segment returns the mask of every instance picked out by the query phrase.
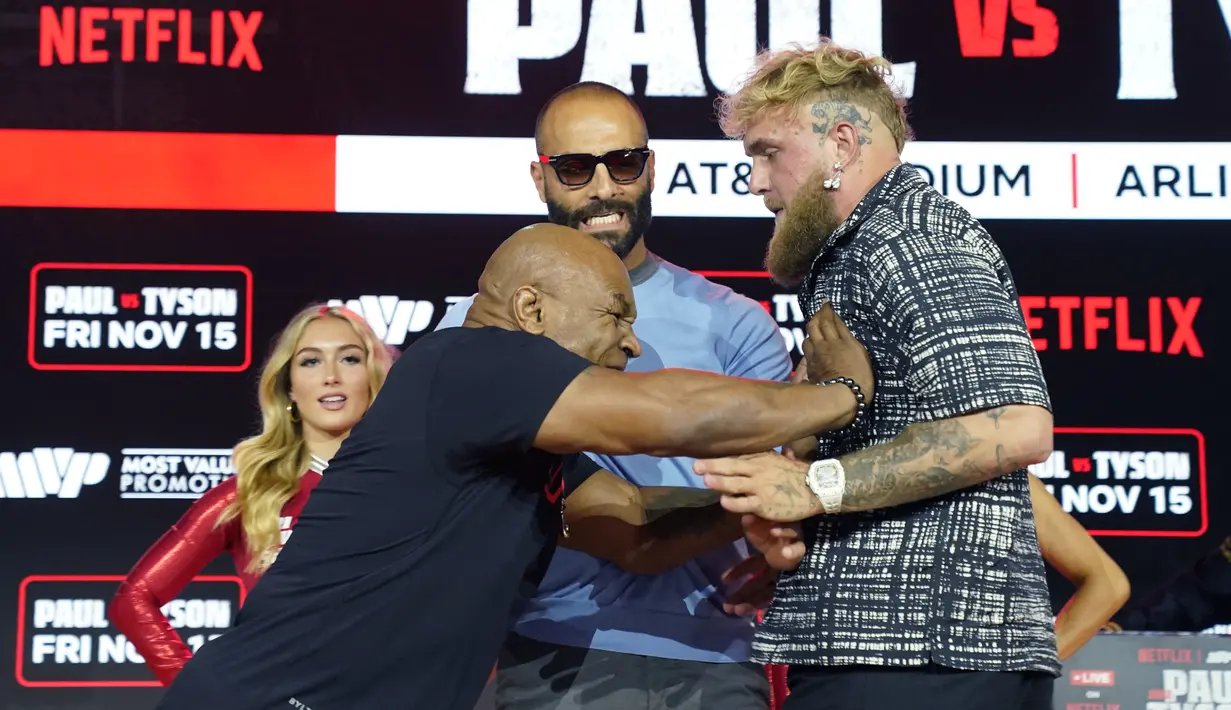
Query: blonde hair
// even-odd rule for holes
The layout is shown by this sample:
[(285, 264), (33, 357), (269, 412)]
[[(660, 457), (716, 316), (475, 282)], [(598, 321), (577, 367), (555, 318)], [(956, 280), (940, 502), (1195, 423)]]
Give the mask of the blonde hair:
[(222, 514), (216, 524), (221, 525), (239, 516), (252, 560), (246, 571), (261, 574), (270, 564), (280, 542), (279, 515), (284, 504), (300, 490), (300, 477), (310, 464), (310, 455), (303, 436), (301, 424), (290, 419), (290, 378), (291, 362), (299, 342), (309, 324), (325, 317), (339, 318), (349, 324), (359, 338), (365, 350), (371, 400), (375, 398), (384, 381), (392, 360), (391, 354), (362, 317), (345, 308), (313, 305), (299, 312), (281, 332), (263, 369), (258, 390), (258, 398), (263, 424), (262, 432), (240, 442), (234, 448), (232, 456), (236, 480), (236, 499)]
[(901, 152), (910, 133), (905, 114), (905, 100), (897, 96), (885, 79), (891, 72), (891, 64), (882, 57), (867, 56), (856, 50), (839, 47), (823, 36), (815, 49), (806, 49), (798, 45), (779, 51), (764, 51), (758, 56), (756, 67), (736, 93), (718, 98), (717, 108), (722, 129), (729, 138), (742, 138), (752, 124), (766, 113), (799, 110), (806, 103), (822, 99), (846, 100), (872, 112), (886, 125)]

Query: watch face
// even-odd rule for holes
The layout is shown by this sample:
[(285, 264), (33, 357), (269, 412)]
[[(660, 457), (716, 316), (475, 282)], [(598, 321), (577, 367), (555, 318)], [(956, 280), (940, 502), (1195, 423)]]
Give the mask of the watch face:
[(823, 460), (813, 464), (814, 469), (819, 476), (830, 477), (836, 473), (836, 468), (833, 461), (828, 460)]

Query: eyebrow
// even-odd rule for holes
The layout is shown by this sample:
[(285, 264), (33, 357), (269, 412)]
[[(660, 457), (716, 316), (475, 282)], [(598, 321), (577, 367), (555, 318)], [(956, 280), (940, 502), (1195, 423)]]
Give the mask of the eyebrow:
[[(306, 346), (300, 349), (294, 354), (297, 356), (309, 352), (319, 353), (324, 351), (321, 348), (313, 346)], [(352, 348), (361, 350), (364, 350), (363, 346), (353, 343), (348, 343), (337, 348), (337, 350), (344, 350)]]
[(612, 293), (609, 307), (613, 310), (618, 312), (625, 318), (632, 316), (632, 306), (622, 293)]
[(751, 156), (762, 154), (768, 149), (775, 147), (769, 140), (762, 138), (755, 141), (748, 146), (745, 151), (746, 155)]

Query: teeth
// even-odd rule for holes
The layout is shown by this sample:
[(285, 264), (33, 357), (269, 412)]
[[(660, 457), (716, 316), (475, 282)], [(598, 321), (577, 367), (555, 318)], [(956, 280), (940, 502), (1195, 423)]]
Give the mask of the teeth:
[(608, 214), (607, 215), (595, 216), (588, 219), (587, 224), (594, 225), (610, 224), (620, 221), (620, 214)]
[(319, 401), (326, 402), (343, 402), (346, 398), (343, 396), (330, 396), (323, 399)]

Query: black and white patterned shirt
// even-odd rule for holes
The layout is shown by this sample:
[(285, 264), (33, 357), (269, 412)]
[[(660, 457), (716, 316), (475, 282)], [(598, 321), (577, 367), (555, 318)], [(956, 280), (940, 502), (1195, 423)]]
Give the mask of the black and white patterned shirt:
[[(1026, 470), (930, 500), (879, 510), (814, 518), (804, 524), (809, 551), (796, 572), (783, 574), (754, 644), (754, 660), (763, 663), (832, 666), (852, 665), (915, 666), (931, 663), (965, 670), (1060, 672), (1044, 566), (1037, 540)], [(895, 439), (911, 423), (951, 418), (1002, 405), (1031, 404), (1051, 408), (1046, 385), (1025, 324), (1013, 279), (996, 243), (968, 212), (933, 189), (912, 165), (902, 164), (889, 171), (830, 238), (801, 288), (800, 305), (810, 318), (827, 299), (872, 356), (876, 372), (876, 400), (859, 428), (835, 440), (822, 440), (820, 458), (836, 457)]]

